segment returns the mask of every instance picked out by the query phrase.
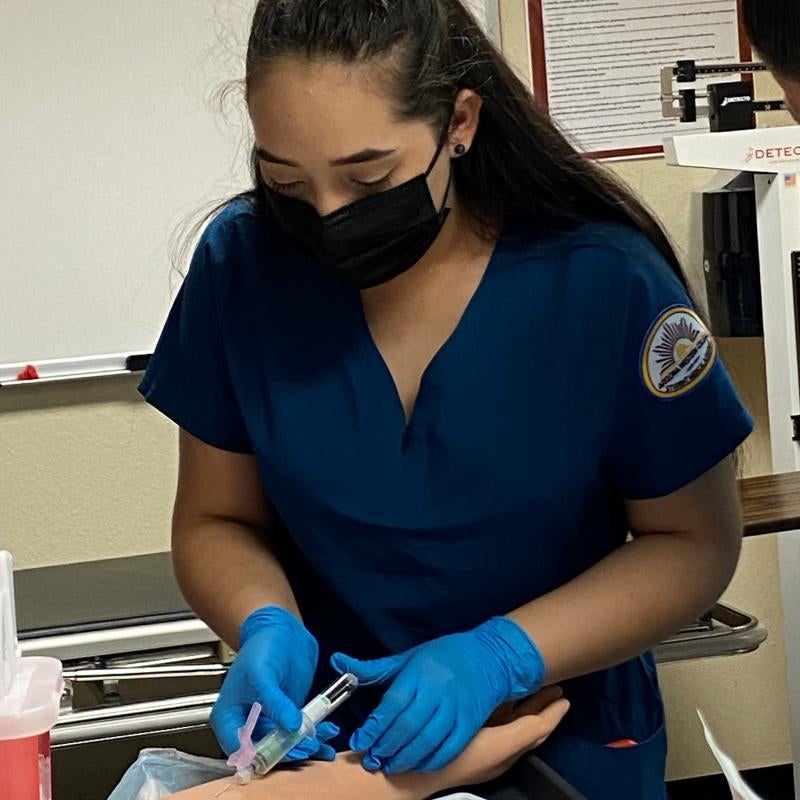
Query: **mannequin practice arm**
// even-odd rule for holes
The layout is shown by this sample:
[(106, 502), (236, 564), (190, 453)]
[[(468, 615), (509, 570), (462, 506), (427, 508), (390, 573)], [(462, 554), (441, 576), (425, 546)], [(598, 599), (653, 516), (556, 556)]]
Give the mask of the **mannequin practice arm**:
[(569, 708), (559, 689), (551, 687), (522, 703), (502, 724), (481, 730), (462, 755), (449, 766), (438, 773), (405, 773), (389, 777), (381, 773), (370, 773), (364, 769), (358, 756), (352, 753), (341, 753), (334, 762), (311, 762), (297, 768), (276, 770), (264, 779), (257, 779), (243, 787), (231, 779), (223, 779), (174, 794), (174, 800), (215, 800), (215, 796), (224, 789), (221, 800), (339, 800), (419, 800), (452, 788), (490, 781), (507, 771), (522, 754), (542, 744), (557, 726)]

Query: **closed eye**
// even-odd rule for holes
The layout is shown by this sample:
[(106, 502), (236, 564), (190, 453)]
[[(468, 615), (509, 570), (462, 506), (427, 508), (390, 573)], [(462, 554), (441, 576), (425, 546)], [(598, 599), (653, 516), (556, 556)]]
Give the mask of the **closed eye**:
[[(396, 167), (385, 176), (375, 181), (368, 182), (352, 179), (353, 183), (371, 192), (376, 192), (390, 185), (392, 178), (396, 171)], [(270, 188), (276, 192), (288, 194), (294, 192), (304, 185), (304, 181), (299, 181), (284, 183), (277, 182), (268, 177), (264, 176), (265, 181)]]
[(377, 181), (367, 182), (355, 180), (353, 181), (358, 185), (374, 190), (383, 188), (389, 184), (397, 169), (393, 169), (385, 176)]
[(302, 186), (303, 182), (299, 181), (286, 183), (279, 183), (269, 178), (265, 178), (267, 185), (273, 190), (280, 193), (288, 193)]

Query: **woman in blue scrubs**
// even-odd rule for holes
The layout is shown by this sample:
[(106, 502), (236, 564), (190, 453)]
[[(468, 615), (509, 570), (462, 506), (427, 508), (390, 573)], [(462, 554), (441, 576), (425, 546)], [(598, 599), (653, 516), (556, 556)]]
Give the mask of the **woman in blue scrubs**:
[(573, 709), (539, 753), (591, 800), (664, 797), (664, 714), (649, 648), (709, 608), (728, 584), (738, 560), (741, 526), (731, 454), (752, 428), (704, 323), (692, 306), (675, 254), (657, 224), (628, 192), (567, 144), (458, 0), (261, 0), (256, 9), (247, 56), (247, 101), (254, 131), (254, 188), (227, 202), (206, 228), (140, 390), (180, 427), (180, 473), (173, 527), (174, 565), (183, 590), (200, 617), (239, 651), (211, 719), (224, 750), (236, 748), (236, 731), (255, 699), (265, 707), (260, 727), (299, 728), (298, 705), (341, 670), (354, 671), (365, 687), (342, 709), (338, 730), (326, 725), (291, 756), (332, 758), (331, 744), (359, 751), (369, 771), (439, 770), (459, 754), (496, 709), (559, 682)]

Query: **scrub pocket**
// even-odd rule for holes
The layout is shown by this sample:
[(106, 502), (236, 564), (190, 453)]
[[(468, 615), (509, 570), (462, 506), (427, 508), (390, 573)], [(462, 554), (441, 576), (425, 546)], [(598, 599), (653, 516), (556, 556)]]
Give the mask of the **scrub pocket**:
[[(664, 713), (653, 657), (648, 653), (640, 657), (608, 670), (564, 683), (564, 693), (573, 705), (559, 730), (535, 753), (589, 800), (666, 800), (665, 769), (667, 746)], [(607, 745), (621, 740), (634, 740), (638, 744), (625, 748), (612, 748)]]

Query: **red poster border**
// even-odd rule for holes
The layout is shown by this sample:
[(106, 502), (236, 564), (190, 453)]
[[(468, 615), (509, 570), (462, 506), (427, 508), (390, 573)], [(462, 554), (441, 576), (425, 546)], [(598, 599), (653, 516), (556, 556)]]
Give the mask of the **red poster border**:
[[(528, 9), (533, 82), (534, 92), (537, 100), (545, 110), (549, 108), (547, 81), (545, 43), (541, 0), (528, 0)], [(663, 154), (663, 146), (651, 146), (649, 147), (628, 148), (585, 153), (590, 157), (600, 159), (631, 157)], [(740, 60), (747, 61), (752, 60), (752, 50), (742, 21), (741, 0), (739, 0), (739, 34)]]

